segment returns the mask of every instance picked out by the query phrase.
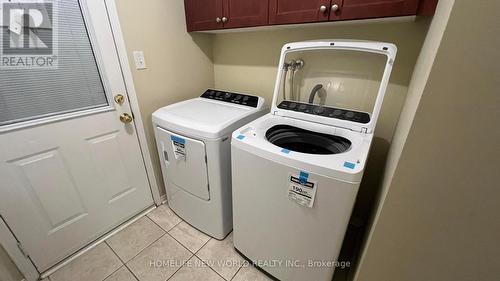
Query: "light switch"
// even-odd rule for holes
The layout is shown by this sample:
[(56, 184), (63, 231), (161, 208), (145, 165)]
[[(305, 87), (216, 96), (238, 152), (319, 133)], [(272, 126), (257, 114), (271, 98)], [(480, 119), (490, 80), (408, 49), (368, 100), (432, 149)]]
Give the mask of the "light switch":
[(133, 53), (136, 69), (139, 70), (146, 69), (146, 63), (143, 51), (134, 51)]

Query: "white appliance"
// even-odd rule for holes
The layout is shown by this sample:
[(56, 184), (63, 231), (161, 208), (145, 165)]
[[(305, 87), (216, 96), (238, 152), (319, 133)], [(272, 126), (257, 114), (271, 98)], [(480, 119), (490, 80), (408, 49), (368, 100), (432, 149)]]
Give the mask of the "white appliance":
[(271, 112), (235, 131), (232, 137), (232, 161), (234, 245), (238, 251), (268, 273), (281, 280), (311, 280), (320, 281), (332, 279), (338, 257), (364, 170), (375, 128), (397, 50), (393, 44), (376, 42), (332, 40), (292, 43), (284, 46), (281, 55)]
[(156, 139), (167, 196), (169, 206), (179, 216), (196, 228), (217, 239), (222, 239), (232, 230), (230, 146), (230, 137), (232, 132), (239, 127), (263, 115), (265, 110), (264, 99), (260, 97), (217, 90), (208, 90), (199, 97), (174, 104), (161, 108), (154, 112), (152, 116)]

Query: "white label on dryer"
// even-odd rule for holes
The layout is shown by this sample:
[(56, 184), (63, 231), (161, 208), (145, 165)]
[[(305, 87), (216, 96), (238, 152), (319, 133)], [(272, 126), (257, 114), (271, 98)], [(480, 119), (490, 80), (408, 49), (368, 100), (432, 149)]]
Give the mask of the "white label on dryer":
[(309, 174), (305, 172), (300, 172), (300, 175), (294, 175), (290, 174), (289, 179), (288, 198), (293, 201), (300, 205), (312, 208), (315, 199), (315, 195), (317, 188), (317, 181), (309, 180), (308, 177)]
[(185, 145), (186, 141), (183, 138), (175, 136), (172, 135), (171, 138), (174, 155), (176, 159), (180, 159), (185, 160), (186, 158), (186, 150)]

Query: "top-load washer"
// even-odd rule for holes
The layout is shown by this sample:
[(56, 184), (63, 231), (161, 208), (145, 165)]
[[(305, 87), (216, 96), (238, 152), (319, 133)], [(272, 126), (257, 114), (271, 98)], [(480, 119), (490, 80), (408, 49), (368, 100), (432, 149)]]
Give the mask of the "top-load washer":
[(264, 99), (260, 97), (217, 90), (208, 90), (199, 97), (174, 104), (161, 108), (154, 112), (152, 116), (158, 150), (161, 162), (161, 167), (166, 189), (168, 204), (175, 213), (196, 228), (217, 239), (223, 239), (232, 229), (230, 143), (230, 135), (234, 130), (259, 117), (265, 113)]
[(322, 281), (331, 280), (336, 266), (344, 266), (346, 261), (337, 260), (363, 174), (375, 128), (396, 54), (396, 48), (393, 44), (377, 42), (333, 40), (291, 43), (284, 46), (281, 55), (271, 112), (235, 131), (232, 137), (233, 204), (234, 246), (242, 254), (268, 273), (283, 281), (299, 281), (309, 280)]

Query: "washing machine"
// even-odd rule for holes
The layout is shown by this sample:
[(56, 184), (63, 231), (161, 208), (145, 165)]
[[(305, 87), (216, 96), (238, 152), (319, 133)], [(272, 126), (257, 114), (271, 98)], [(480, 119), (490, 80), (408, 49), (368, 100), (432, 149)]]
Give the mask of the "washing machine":
[(159, 109), (153, 113), (152, 117), (156, 140), (167, 197), (168, 205), (177, 215), (196, 228), (217, 239), (223, 239), (232, 229), (230, 139), (232, 131), (265, 114), (266, 110), (263, 98), (250, 95), (210, 89), (203, 93), (200, 97), (173, 104)]
[(235, 131), (232, 136), (232, 168), (234, 247), (244, 256), (275, 278), (285, 281), (328, 281), (332, 279), (336, 267), (346, 265), (346, 261), (337, 260), (362, 178), (378, 118), (397, 50), (393, 44), (378, 42), (334, 40), (288, 43), (282, 49), (271, 112)]

